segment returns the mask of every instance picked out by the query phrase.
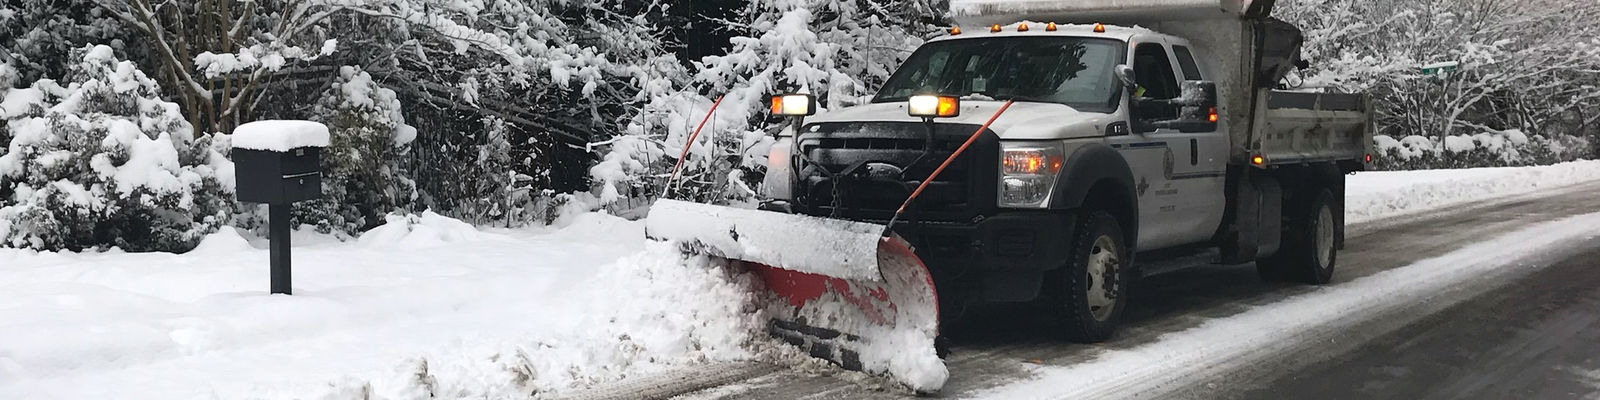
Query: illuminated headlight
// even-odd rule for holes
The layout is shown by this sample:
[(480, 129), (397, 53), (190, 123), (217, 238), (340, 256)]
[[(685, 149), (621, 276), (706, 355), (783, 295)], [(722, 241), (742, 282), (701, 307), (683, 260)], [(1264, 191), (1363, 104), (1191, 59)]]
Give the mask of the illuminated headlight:
[(815, 97), (807, 94), (787, 94), (787, 95), (772, 96), (770, 103), (770, 111), (773, 115), (794, 117), (799, 116), (810, 116), (816, 114), (817, 102)]
[(956, 117), (960, 115), (960, 98), (951, 96), (917, 95), (909, 98), (908, 103), (908, 114), (915, 117), (934, 118), (945, 118)]
[(1048, 207), (1051, 194), (1063, 164), (1063, 153), (1059, 145), (1051, 143), (1024, 142), (1022, 143), (1002, 143), (1002, 147), (999, 206), (1003, 207), (1020, 208), (1043, 208)]

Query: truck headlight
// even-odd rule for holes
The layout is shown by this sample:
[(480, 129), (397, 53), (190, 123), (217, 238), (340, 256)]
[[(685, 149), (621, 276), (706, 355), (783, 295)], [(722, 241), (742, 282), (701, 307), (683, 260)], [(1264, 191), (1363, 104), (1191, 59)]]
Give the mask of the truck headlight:
[(929, 118), (948, 118), (960, 116), (960, 98), (952, 96), (918, 95), (909, 98), (907, 108), (909, 116)]
[(814, 96), (807, 94), (786, 94), (772, 97), (770, 103), (770, 111), (772, 115), (791, 117), (799, 117), (816, 115), (817, 101)]
[(1059, 145), (1052, 143), (1024, 142), (1020, 143), (1003, 143), (1002, 148), (999, 206), (1018, 208), (1043, 208), (1048, 207), (1051, 194), (1064, 161), (1063, 152)]

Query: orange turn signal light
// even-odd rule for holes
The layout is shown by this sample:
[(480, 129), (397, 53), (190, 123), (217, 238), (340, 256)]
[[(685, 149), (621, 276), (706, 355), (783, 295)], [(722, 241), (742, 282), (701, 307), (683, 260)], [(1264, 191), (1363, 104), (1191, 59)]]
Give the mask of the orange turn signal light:
[(1217, 123), (1219, 120), (1219, 115), (1215, 107), (1211, 107), (1209, 110), (1208, 121), (1211, 123)]
[(1063, 165), (1063, 157), (1055, 154), (1047, 154), (1041, 151), (1028, 151), (1007, 151), (1003, 157), (1002, 164), (1005, 173), (1014, 175), (1031, 174), (1058, 173)]
[(1253, 157), (1251, 161), (1252, 163), (1253, 164), (1257, 166), (1264, 166), (1265, 164), (1265, 160), (1263, 156), (1257, 155)]

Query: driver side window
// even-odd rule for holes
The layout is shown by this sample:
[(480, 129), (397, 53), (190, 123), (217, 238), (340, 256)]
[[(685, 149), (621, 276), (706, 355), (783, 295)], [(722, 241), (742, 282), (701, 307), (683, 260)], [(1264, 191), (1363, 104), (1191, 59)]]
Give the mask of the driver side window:
[[(1137, 46), (1135, 50), (1134, 63), (1135, 80), (1143, 91), (1142, 97), (1150, 99), (1173, 99), (1179, 97), (1181, 90), (1164, 45), (1156, 43), (1145, 43)], [(1149, 105), (1136, 109), (1142, 118), (1156, 120), (1172, 119), (1178, 116), (1178, 108), (1165, 105)]]

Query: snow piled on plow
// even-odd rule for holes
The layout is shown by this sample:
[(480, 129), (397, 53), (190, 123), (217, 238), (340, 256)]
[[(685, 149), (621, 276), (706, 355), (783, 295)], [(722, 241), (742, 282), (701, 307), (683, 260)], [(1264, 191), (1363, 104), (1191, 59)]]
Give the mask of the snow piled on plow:
[(295, 296), (268, 295), (265, 241), (230, 229), (208, 237), (197, 251), (188, 254), (52, 253), (0, 248), (0, 337), (0, 398), (266, 398), (383, 399), (559, 397), (597, 384), (699, 364), (757, 359), (779, 347), (767, 336), (765, 315), (756, 307), (751, 277), (711, 258), (682, 256), (677, 248), (643, 240), (643, 224), (600, 214), (578, 215), (568, 228), (551, 232), (524, 230), (481, 230), (436, 214), (390, 218), (389, 223), (352, 243), (298, 231), (294, 253)]
[(652, 205), (646, 233), (652, 238), (687, 244), (717, 256), (760, 263), (789, 270), (841, 278), (876, 281), (881, 279), (876, 262), (879, 242), (884, 230), (884, 225), (702, 204), (663, 199)]
[(778, 329), (778, 333), (816, 355), (872, 374), (885, 374), (916, 392), (939, 392), (949, 374), (935, 347), (939, 321), (937, 294), (927, 269), (902, 239), (883, 237), (884, 225), (764, 211), (683, 202), (663, 199), (654, 204), (647, 220), (647, 236), (688, 252), (746, 262), (767, 286), (769, 296), (762, 299), (771, 318), (804, 327)]

